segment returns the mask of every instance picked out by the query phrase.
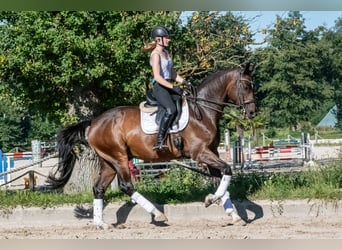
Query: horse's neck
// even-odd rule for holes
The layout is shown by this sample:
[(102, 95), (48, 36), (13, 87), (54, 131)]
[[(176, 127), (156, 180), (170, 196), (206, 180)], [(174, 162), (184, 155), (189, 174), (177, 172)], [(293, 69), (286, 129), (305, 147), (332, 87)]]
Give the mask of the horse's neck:
[[(225, 102), (225, 95), (220, 93), (223, 91), (218, 88), (215, 91), (211, 91), (211, 93), (215, 93), (215, 96), (214, 94), (210, 94), (204, 89), (199, 89), (197, 94), (197, 98), (201, 100), (197, 102), (198, 108), (199, 108), (201, 113), (202, 119), (206, 119), (210, 121), (210, 122), (213, 126), (217, 127), (220, 119), (223, 113), (224, 106), (223, 105), (219, 105), (217, 104)], [(204, 101), (207, 100), (208, 102)]]
[[(233, 86), (233, 81), (231, 80), (233, 72), (227, 71), (229, 72), (224, 72), (223, 75), (218, 75), (213, 79), (211, 81), (207, 82), (203, 85), (200, 85), (198, 88), (197, 96), (200, 98), (206, 99), (210, 101), (215, 101), (219, 103), (222, 103), (227, 101), (227, 90), (228, 88)], [(229, 90), (228, 95), (230, 92)], [(227, 86), (230, 85), (232, 86)]]
[(198, 92), (197, 97), (202, 99), (207, 100), (210, 102), (222, 103), (226, 102), (226, 97), (225, 93), (219, 93), (223, 91), (218, 88), (212, 94), (206, 93), (201, 93), (201, 91)]

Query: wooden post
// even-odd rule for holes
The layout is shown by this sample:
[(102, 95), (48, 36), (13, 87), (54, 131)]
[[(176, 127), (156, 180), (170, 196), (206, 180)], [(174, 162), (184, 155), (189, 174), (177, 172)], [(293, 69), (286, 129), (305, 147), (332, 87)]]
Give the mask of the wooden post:
[(227, 129), (224, 130), (225, 138), (225, 148), (226, 156), (225, 154), (226, 161), (230, 161), (231, 160), (230, 151), (230, 139), (229, 130)]
[(247, 153), (248, 167), (251, 168), (252, 166), (252, 151), (251, 142), (251, 138), (252, 137), (248, 136), (248, 149)]
[(30, 170), (32, 171), (29, 171), (29, 189), (33, 191), (34, 191), (35, 187), (35, 186), (34, 171)]
[(41, 142), (37, 140), (33, 140), (31, 141), (32, 151), (32, 157), (33, 163), (38, 162), (39, 162), (41, 163), (37, 164), (39, 166), (37, 167), (42, 167), (42, 164), (40, 161), (42, 156), (41, 155)]

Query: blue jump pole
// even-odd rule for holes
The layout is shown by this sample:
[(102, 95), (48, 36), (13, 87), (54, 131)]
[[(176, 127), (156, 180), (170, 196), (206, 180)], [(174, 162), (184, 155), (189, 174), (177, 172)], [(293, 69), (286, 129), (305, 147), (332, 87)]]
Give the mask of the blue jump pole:
[[(0, 152), (0, 173), (3, 173), (7, 171), (8, 166), (7, 159), (5, 153), (4, 155), (1, 149)], [(7, 175), (2, 175), (4, 176), (0, 176), (0, 181), (2, 182), (4, 182), (2, 181), (7, 182)]]

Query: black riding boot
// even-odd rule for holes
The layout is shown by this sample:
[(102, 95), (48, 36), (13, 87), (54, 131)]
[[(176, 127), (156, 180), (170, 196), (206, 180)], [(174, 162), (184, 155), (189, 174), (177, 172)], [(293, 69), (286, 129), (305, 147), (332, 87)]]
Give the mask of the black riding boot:
[(168, 113), (165, 113), (164, 117), (162, 118), (160, 122), (159, 131), (157, 136), (157, 140), (153, 147), (154, 150), (161, 151), (168, 148), (167, 144), (165, 142), (167, 136), (167, 132), (170, 125), (172, 121), (173, 115), (169, 115)]

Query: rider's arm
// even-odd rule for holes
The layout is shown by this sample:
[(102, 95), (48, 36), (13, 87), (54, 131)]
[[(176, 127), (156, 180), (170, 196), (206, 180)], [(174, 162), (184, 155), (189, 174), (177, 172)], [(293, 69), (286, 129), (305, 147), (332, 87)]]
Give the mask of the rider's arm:
[(176, 81), (178, 83), (183, 83), (184, 79), (185, 78), (183, 78), (179, 75), (178, 74), (172, 67), (172, 72), (171, 76), (172, 74), (172, 79)]

